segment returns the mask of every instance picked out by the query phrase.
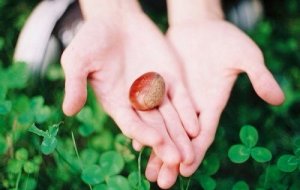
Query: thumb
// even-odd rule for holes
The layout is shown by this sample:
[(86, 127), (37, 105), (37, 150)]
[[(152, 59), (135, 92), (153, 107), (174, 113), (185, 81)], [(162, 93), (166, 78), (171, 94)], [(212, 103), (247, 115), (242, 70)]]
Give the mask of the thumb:
[(245, 69), (246, 72), (253, 86), (255, 91), (258, 95), (260, 97), (264, 100), (270, 104), (274, 105), (278, 105), (282, 104), (285, 98), (284, 99), (284, 94), (279, 85), (276, 81), (271, 73), (266, 67), (264, 64), (262, 56), (258, 59), (253, 60), (250, 64), (247, 64), (248, 68)]
[(67, 77), (66, 75), (65, 86), (65, 95), (63, 103), (63, 110), (66, 115), (70, 116), (75, 114), (81, 110), (81, 109), (84, 105), (86, 101), (87, 95), (87, 90), (86, 85), (87, 87), (87, 81), (86, 77), (72, 76)]
[(87, 79), (88, 73), (82, 70), (75, 66), (72, 67), (72, 65), (76, 65), (76, 62), (66, 58), (68, 56), (63, 56), (61, 61), (65, 75), (65, 95), (63, 103), (63, 111), (67, 116), (71, 116), (79, 112), (84, 105), (86, 101), (87, 97)]

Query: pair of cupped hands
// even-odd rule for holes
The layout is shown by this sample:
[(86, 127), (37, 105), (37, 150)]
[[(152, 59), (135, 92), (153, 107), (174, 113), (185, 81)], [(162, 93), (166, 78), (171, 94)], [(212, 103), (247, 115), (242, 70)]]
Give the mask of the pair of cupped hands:
[[(146, 168), (146, 176), (149, 181), (156, 182), (162, 188), (169, 188), (174, 184), (178, 175), (189, 176), (195, 172), (214, 139), (220, 116), (227, 102), (234, 83), (239, 73), (246, 72), (258, 96), (270, 104), (277, 105), (283, 102), (284, 96), (279, 86), (265, 66), (262, 53), (253, 41), (236, 27), (221, 19), (215, 18), (200, 19), (194, 22), (178, 23), (171, 24), (165, 36), (142, 11), (135, 12), (119, 13), (112, 18), (94, 19), (86, 19), (83, 25), (71, 43), (64, 52), (61, 60), (65, 75), (65, 97), (63, 105), (63, 109), (66, 115), (72, 115), (76, 113), (84, 106), (87, 95), (87, 81), (91, 84), (99, 101), (104, 109), (114, 120), (125, 135), (133, 140), (133, 147), (138, 151), (144, 146), (152, 146), (152, 152)], [(139, 111), (132, 108), (129, 99), (129, 89), (135, 79), (149, 71), (156, 71), (164, 78), (166, 85), (166, 95), (162, 104), (156, 109), (148, 111)]]

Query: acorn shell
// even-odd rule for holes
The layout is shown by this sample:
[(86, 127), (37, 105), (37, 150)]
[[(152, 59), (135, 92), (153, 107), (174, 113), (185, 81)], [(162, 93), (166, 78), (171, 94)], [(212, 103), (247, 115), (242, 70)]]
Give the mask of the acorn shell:
[(138, 110), (144, 111), (153, 109), (154, 108), (160, 105), (163, 101), (163, 100), (165, 93), (165, 83), (163, 77), (159, 74), (155, 72), (147, 72), (135, 80), (131, 86), (129, 94), (129, 98), (133, 107)]

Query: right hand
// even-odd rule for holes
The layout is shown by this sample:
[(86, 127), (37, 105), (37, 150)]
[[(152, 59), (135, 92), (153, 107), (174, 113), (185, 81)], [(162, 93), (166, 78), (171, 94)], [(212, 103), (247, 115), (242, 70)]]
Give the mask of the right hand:
[[(63, 105), (63, 109), (66, 115), (72, 115), (78, 112), (82, 108), (85, 103), (87, 95), (87, 80), (89, 81), (104, 109), (115, 121), (125, 135), (135, 140), (136, 144), (147, 145), (153, 147), (154, 152), (162, 161), (168, 165), (176, 165), (182, 162), (186, 164), (192, 163), (195, 157), (189, 136), (194, 137), (198, 135), (199, 130), (196, 113), (190, 99), (180, 74), (176, 60), (165, 41), (163, 36), (158, 30), (142, 12), (136, 13), (128, 13), (124, 15), (114, 15), (108, 20), (86, 20), (81, 29), (64, 52), (61, 60), (66, 79), (65, 86), (65, 97)], [(129, 101), (129, 89), (133, 81), (139, 76), (148, 71), (155, 71), (161, 74), (165, 80), (167, 96), (160, 107), (151, 111), (144, 112), (134, 110)]]

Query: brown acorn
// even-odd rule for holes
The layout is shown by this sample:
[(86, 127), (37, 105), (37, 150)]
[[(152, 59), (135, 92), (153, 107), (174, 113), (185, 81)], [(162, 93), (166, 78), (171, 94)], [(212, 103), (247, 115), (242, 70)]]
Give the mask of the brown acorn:
[(147, 72), (135, 80), (131, 86), (129, 94), (129, 98), (133, 107), (138, 110), (144, 111), (153, 109), (154, 108), (160, 105), (163, 101), (163, 100), (165, 93), (165, 84), (164, 80), (162, 76), (155, 72)]

